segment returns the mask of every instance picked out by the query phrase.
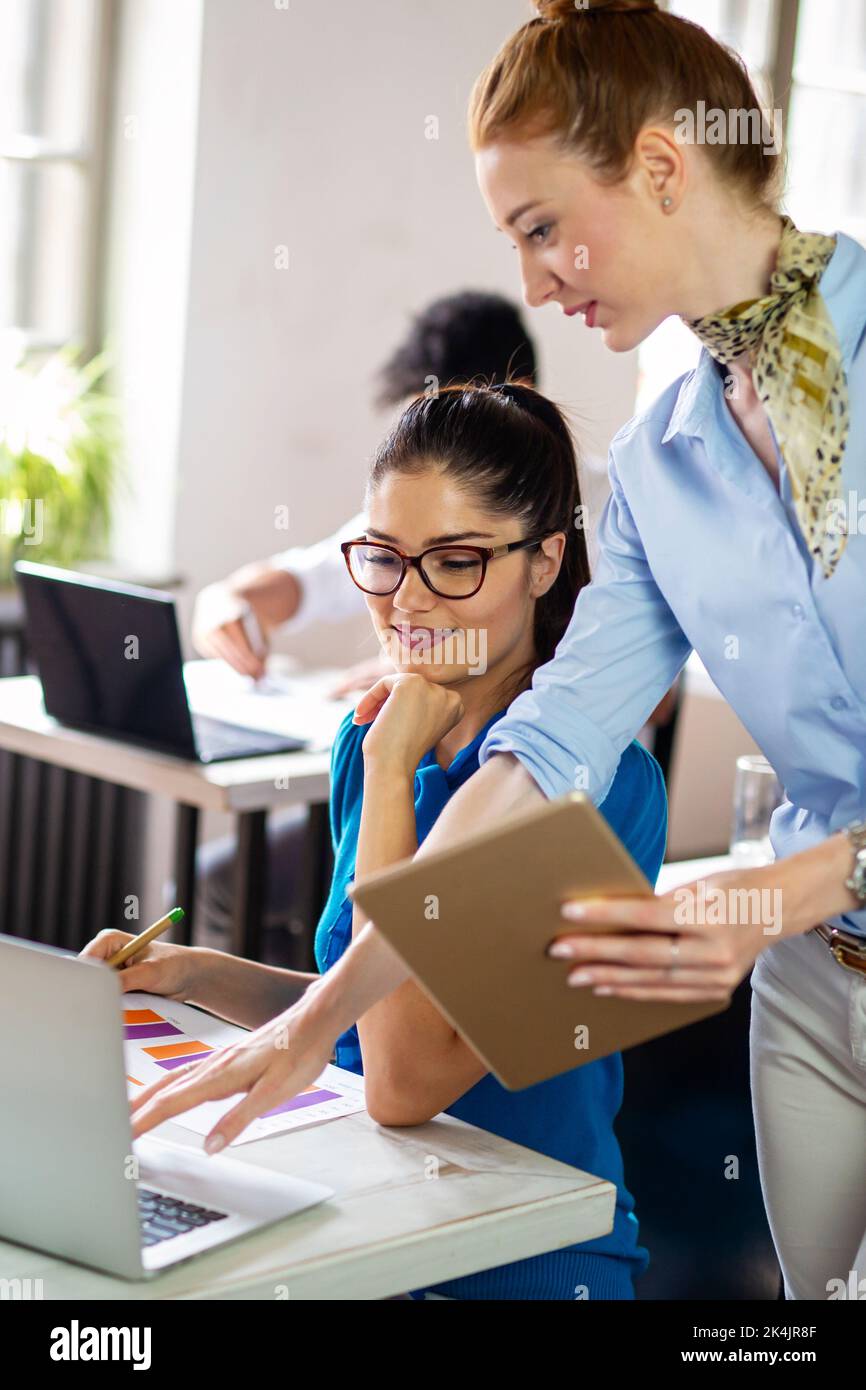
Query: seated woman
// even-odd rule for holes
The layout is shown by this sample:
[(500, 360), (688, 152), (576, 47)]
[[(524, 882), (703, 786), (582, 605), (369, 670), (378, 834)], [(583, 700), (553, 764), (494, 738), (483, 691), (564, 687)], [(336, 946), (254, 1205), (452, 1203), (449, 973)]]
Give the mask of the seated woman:
[[(398, 670), (371, 688), (340, 727), (332, 752), (331, 815), (335, 862), (331, 891), (316, 932), (316, 961), (322, 972), (334, 964), (366, 921), (346, 895), (352, 879), (413, 855), (451, 796), (476, 769), (478, 750), (488, 730), (556, 649), (588, 573), (584, 531), (574, 523), (579, 499), (574, 446), (558, 408), (530, 388), (510, 384), (498, 387), (452, 388), (412, 403), (377, 453), (367, 485), (367, 534), (343, 547), (350, 574), (363, 591), (375, 630)], [(443, 1111), (610, 1181), (618, 1188), (613, 1231), (603, 1237), (445, 1283), (430, 1292), (459, 1299), (628, 1299), (646, 1261), (613, 1127), (622, 1099), (622, 1062), (618, 1053), (517, 1093), (505, 1090), (414, 983), (406, 983), (372, 1009), (337, 1042), (336, 1063), (365, 1076), (368, 1111), (381, 1125), (418, 1125)], [(212, 952), (154, 943), (124, 971), (124, 986), (185, 998), (251, 1027), (276, 1014), (312, 978)], [(667, 801), (659, 768), (635, 741), (626, 749), (601, 811), (652, 883), (663, 859)], [(112, 931), (90, 943), (89, 954), (107, 955), (129, 937)]]

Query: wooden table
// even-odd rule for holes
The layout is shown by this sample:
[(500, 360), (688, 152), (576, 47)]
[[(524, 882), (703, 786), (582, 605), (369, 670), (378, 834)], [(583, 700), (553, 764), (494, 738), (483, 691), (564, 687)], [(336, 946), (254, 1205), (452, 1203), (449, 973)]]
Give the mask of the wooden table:
[[(425, 1125), (403, 1130), (380, 1128), (364, 1113), (231, 1149), (232, 1159), (286, 1171), (330, 1185), (337, 1195), (326, 1203), (219, 1250), (212, 1251), (148, 1281), (129, 1282), (0, 1241), (0, 1279), (41, 1280), (41, 1297), (62, 1300), (243, 1299), (376, 1300), (600, 1236), (613, 1229), (615, 1186), (443, 1114)], [(202, 1138), (168, 1121), (155, 1133), (198, 1148)]]
[(178, 807), (175, 859), (177, 898), (185, 908), (185, 941), (192, 940), (195, 898), (195, 862), (200, 812), (209, 810), (227, 812), (236, 817), (238, 840), (237, 873), (234, 912), (233, 951), (254, 959), (260, 950), (267, 867), (266, 818), (269, 811), (300, 805), (309, 807), (310, 829), (301, 879), (309, 915), (316, 916), (327, 892), (329, 860), (328, 806), (330, 753), (326, 750), (305, 751), (203, 765), (62, 726), (44, 712), (40, 682), (33, 676), (0, 680), (0, 748), (128, 788), (171, 798)]

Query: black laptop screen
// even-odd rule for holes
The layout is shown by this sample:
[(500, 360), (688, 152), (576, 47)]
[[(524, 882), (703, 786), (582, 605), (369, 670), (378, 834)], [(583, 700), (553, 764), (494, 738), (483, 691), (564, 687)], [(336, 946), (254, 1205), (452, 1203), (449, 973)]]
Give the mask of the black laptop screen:
[(137, 741), (189, 758), (195, 756), (192, 729), (182, 673), (182, 660), (174, 604), (168, 595), (90, 580), (45, 567), (21, 565), (15, 568), (25, 603), (27, 643), (41, 679), (47, 712), (65, 724)]

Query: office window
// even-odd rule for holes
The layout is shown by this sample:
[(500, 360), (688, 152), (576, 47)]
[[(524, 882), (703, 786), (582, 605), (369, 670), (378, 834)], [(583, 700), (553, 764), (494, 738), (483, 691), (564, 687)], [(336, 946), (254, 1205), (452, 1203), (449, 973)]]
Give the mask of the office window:
[(841, 230), (866, 244), (866, 5), (862, 0), (800, 0), (800, 14), (795, 52), (790, 114), (787, 128), (789, 144), (787, 208), (798, 226), (831, 232)]
[(0, 248), (0, 333), (18, 331), (30, 349), (52, 348), (73, 340), (93, 349), (96, 344), (97, 290), (96, 267), (102, 157), (108, 7), (103, 0), (13, 0), (0, 6)]
[(672, 0), (667, 9), (700, 25), (720, 41), (737, 51), (744, 59), (762, 102), (769, 106), (775, 53), (775, 35), (777, 20), (776, 0)]
[[(796, 11), (796, 0), (771, 0), (672, 0), (666, 8), (698, 24), (721, 41), (736, 50), (744, 59), (762, 105), (771, 109), (783, 105), (774, 95), (774, 90), (786, 91), (790, 79), (789, 64), (785, 51), (786, 23)], [(670, 383), (697, 363), (700, 348), (694, 336), (678, 318), (669, 318), (640, 347), (636, 409), (641, 410), (649, 406)], [(858, 6), (862, 0), (846, 0)], [(817, 0), (819, 10), (826, 0)], [(783, 132), (789, 130), (783, 119)]]

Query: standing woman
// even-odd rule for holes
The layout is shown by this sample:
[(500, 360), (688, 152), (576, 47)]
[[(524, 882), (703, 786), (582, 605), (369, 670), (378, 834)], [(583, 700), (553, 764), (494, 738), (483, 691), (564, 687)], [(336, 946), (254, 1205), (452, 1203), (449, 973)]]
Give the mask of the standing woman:
[[(779, 163), (760, 128), (757, 142), (680, 143), (676, 127), (682, 112), (759, 110), (742, 62), (695, 25), (645, 3), (540, 0), (537, 17), (512, 36), (475, 85), (469, 123), (481, 188), (494, 223), (517, 248), (527, 303), (583, 315), (612, 351), (632, 351), (671, 314), (681, 315), (705, 347), (698, 366), (616, 435), (609, 458), (612, 493), (599, 526), (599, 564), (556, 651), (481, 744), (479, 769), (453, 797), (419, 850), (419, 857), (458, 843), (465, 834), (572, 789), (578, 770), (596, 805), (606, 796), (621, 755), (694, 649), (778, 773), (788, 798), (772, 820), (776, 865), (715, 876), (722, 913), (682, 912), (699, 888), (649, 900), (566, 905), (563, 917), (620, 924), (631, 932), (561, 937), (555, 952), (571, 962), (570, 984), (631, 997), (677, 1000), (726, 997), (753, 965), (753, 1090), (764, 1195), (790, 1298), (825, 1298), (855, 1270), (866, 1279), (866, 723), (866, 538), (842, 525), (847, 504), (866, 490), (866, 252), (847, 237), (801, 233), (777, 211)], [(387, 946), (369, 925), (334, 969), (290, 1010), (240, 1045), (137, 1099), (137, 1133), (207, 1098), (249, 1091), (216, 1131), (217, 1144), (318, 1075), (335, 1037), (406, 976)], [(762, 903), (762, 888), (779, 892), (783, 914), (743, 921), (742, 907)]]
[[(849, 238), (802, 233), (777, 211), (781, 165), (761, 121), (728, 130), (725, 144), (684, 145), (674, 137), (684, 111), (758, 112), (758, 101), (741, 63), (699, 28), (648, 3), (608, 3), (582, 9), (567, 0), (546, 0), (535, 19), (509, 40), (476, 84), (469, 121), (481, 187), (493, 219), (518, 247), (526, 302), (581, 313), (614, 352), (633, 349), (672, 312), (682, 316), (704, 347), (698, 366), (616, 436), (611, 449), (612, 497), (601, 527), (602, 564), (554, 663), (537, 674), (535, 693), (518, 699), (480, 753), (515, 752), (549, 796), (565, 790), (570, 758), (585, 757), (602, 787), (625, 736), (672, 679), (692, 646), (775, 768), (787, 795), (771, 826), (779, 867), (726, 879), (720, 924), (683, 932), (697, 895), (661, 898), (644, 913), (627, 903), (583, 906), (583, 917), (660, 931), (655, 938), (571, 936), (556, 949), (575, 966), (572, 981), (634, 998), (693, 998), (736, 985), (753, 961), (752, 1087), (763, 1191), (789, 1298), (824, 1298), (866, 1275), (866, 661), (862, 639), (866, 581), (866, 541), (855, 526), (865, 481), (866, 252)], [(744, 923), (737, 886), (781, 889), (781, 924), (757, 911)], [(613, 690), (640, 692), (607, 713)], [(854, 500), (852, 535), (842, 522)]]

